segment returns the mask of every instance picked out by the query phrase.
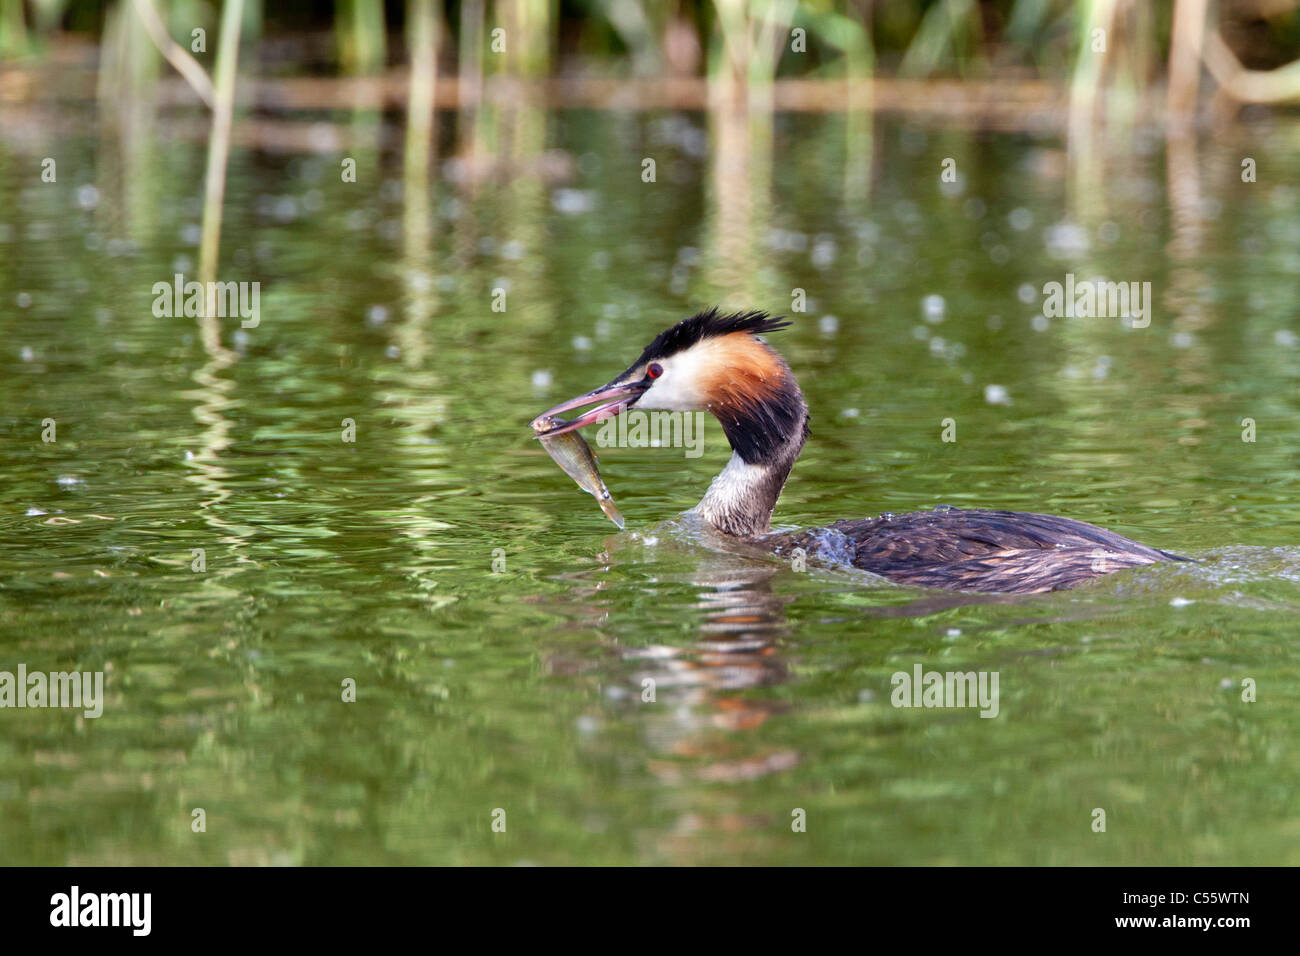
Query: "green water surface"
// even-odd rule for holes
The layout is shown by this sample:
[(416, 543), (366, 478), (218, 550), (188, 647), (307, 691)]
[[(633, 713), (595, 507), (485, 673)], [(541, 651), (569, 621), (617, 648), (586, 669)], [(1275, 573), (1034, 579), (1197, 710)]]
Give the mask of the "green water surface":
[[(153, 315), (154, 283), (197, 272), (204, 147), (162, 130), (128, 149), (84, 115), (0, 141), (0, 669), (104, 671), (104, 713), (0, 708), (0, 861), (33, 864), (1239, 864), (1300, 862), (1299, 604), (1300, 126), (1265, 120), (1175, 146), (1146, 131), (1097, 145), (1097, 172), (1075, 172), (1058, 133), (945, 132), (900, 119), (784, 115), (750, 129), (700, 114), (520, 110), (497, 167), (449, 159), (447, 116), (434, 176), (403, 177), (400, 117), (333, 115), (358, 166), (357, 183), (342, 182), (339, 154), (237, 148), (230, 161), (220, 278), (260, 283), (260, 324)], [(776, 512), (783, 527), (953, 504), (1065, 513), (1200, 560), (1119, 573), (1072, 592), (1008, 599), (903, 589), (847, 572), (719, 551), (675, 515), (694, 504), (731, 452), (711, 420), (699, 458), (673, 447), (600, 449), (604, 476), (629, 523), (621, 534), (531, 440), (525, 423), (543, 408), (609, 380), (663, 327), (713, 303), (791, 314), (795, 326), (775, 336), (812, 405), (812, 437)], [(1150, 326), (1109, 318), (1044, 318), (1042, 287), (1067, 275), (1152, 283)], [(999, 714), (891, 707), (891, 674), (924, 669), (998, 672)], [(40, 182), (43, 156), (58, 157), (58, 182)], [(1257, 182), (1241, 182), (1241, 157), (1257, 160)], [(957, 183), (940, 183), (943, 159), (956, 159)]]

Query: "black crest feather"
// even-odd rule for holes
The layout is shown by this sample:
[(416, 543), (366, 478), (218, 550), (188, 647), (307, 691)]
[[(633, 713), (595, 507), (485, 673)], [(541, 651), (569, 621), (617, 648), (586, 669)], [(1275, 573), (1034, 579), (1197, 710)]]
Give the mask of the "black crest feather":
[(649, 344), (632, 368), (636, 368), (644, 363), (665, 358), (695, 345), (705, 339), (740, 332), (757, 334), (777, 331), (788, 327), (792, 324), (782, 317), (773, 317), (762, 311), (752, 311), (723, 314), (715, 307), (684, 320), (661, 333)]

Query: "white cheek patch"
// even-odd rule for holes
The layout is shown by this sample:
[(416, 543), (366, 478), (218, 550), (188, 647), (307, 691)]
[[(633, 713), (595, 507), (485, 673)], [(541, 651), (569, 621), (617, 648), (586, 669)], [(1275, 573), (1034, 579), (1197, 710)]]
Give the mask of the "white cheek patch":
[(634, 406), (640, 408), (676, 411), (690, 411), (702, 408), (691, 382), (683, 376), (674, 374), (665, 367), (665, 372)]
[(706, 379), (706, 367), (715, 360), (711, 349), (702, 343), (660, 362), (663, 373), (635, 405), (640, 408), (676, 411), (692, 411), (706, 408), (706, 400), (699, 386)]

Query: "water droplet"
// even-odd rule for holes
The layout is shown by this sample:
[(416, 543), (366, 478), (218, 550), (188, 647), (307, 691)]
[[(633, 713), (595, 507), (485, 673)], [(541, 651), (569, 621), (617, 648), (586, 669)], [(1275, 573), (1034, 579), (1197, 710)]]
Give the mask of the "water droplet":
[(99, 190), (93, 185), (89, 184), (85, 184), (78, 187), (76, 193), (76, 199), (78, 204), (81, 209), (86, 210), (93, 209), (98, 205), (99, 199)]
[(552, 206), (555, 211), (564, 215), (578, 215), (592, 212), (596, 205), (596, 193), (591, 190), (585, 190), (565, 188), (555, 190), (552, 196)]
[(992, 384), (985, 386), (984, 395), (986, 403), (996, 405), (1011, 405), (1011, 399), (1007, 390), (1004, 386)]
[(926, 321), (936, 323), (943, 321), (946, 309), (946, 304), (942, 295), (932, 294), (924, 298), (922, 304), (923, 314)]

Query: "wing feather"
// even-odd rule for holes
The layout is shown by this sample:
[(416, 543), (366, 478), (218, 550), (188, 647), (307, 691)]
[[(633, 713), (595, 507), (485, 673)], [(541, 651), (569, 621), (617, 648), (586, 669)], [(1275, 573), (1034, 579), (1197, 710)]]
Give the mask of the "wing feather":
[(768, 540), (780, 554), (798, 546), (810, 554), (826, 551), (827, 541), (837, 542), (834, 550), (857, 567), (901, 583), (961, 590), (1031, 593), (1072, 586), (1082, 581), (1124, 568), (1161, 561), (1185, 560), (1084, 522), (1058, 516), (994, 510), (942, 508), (931, 511), (836, 522), (828, 527), (775, 536)]

